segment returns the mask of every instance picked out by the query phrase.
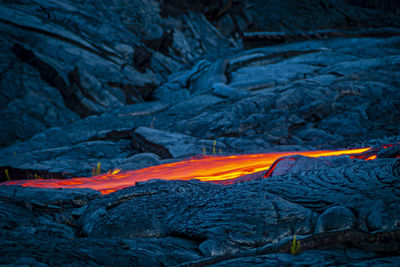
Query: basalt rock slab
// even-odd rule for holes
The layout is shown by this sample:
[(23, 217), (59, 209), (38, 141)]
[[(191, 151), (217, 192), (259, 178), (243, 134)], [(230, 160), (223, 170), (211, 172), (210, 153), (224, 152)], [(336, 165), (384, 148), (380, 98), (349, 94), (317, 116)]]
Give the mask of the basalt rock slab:
[(150, 152), (155, 154), (164, 159), (171, 158), (182, 158), (202, 153), (206, 151), (215, 152), (217, 147), (222, 150), (226, 148), (223, 144), (214, 142), (209, 140), (199, 140), (183, 134), (162, 131), (145, 127), (139, 127), (134, 132), (131, 145), (137, 150), (143, 152)]
[[(399, 189), (398, 163), (398, 159), (383, 159), (372, 161), (354, 162), (331, 168), (326, 168), (310, 171), (299, 172), (286, 175), (270, 177), (267, 179), (270, 192), (278, 195), (292, 202), (299, 203), (306, 207), (318, 212), (323, 212), (334, 206), (339, 205), (350, 209), (353, 213), (357, 215), (355, 219), (355, 226), (360, 229), (367, 231), (374, 231), (395, 229), (399, 227), (399, 213), (398, 209), (400, 201), (397, 193)], [(329, 230), (329, 225), (325, 227)]]
[(85, 189), (60, 189), (25, 188), (13, 186), (0, 188), (1, 215), (0, 234), (3, 241), (0, 246), (2, 264), (13, 264), (51, 265), (68, 264), (75, 266), (86, 264), (90, 265), (121, 264), (147, 265), (152, 264), (157, 266), (166, 265), (172, 265), (201, 258), (195, 241), (174, 237), (142, 239), (93, 239), (81, 238), (77, 227), (76, 220), (82, 213), (82, 206), (100, 195), (97, 191)]
[[(313, 0), (305, 2), (292, 2), (287, 0), (279, 2), (269, 1), (265, 5), (265, 2), (258, 0), (251, 0), (252, 6), (249, 10), (250, 15), (253, 20), (251, 27), (252, 31), (284, 31), (286, 32), (293, 31), (325, 29), (348, 29), (398, 25), (399, 21), (396, 16), (399, 5), (393, 1), (326, 1), (322, 2)], [(388, 6), (393, 6), (393, 10), (388, 12)], [(262, 15), (270, 12), (274, 15), (268, 16)], [(386, 8), (377, 8), (377, 6), (384, 7)]]
[(2, 264), (9, 265), (32, 265), (39, 266), (62, 265), (79, 266), (86, 265), (90, 266), (107, 265), (158, 266), (173, 266), (180, 263), (200, 258), (201, 257), (195, 249), (195, 243), (190, 241), (178, 238), (152, 239), (138, 239), (134, 240), (130, 239), (119, 240), (101, 239), (53, 239), (51, 245), (48, 238), (38, 239), (21, 238), (21, 239), (11, 241), (9, 240), (3, 243), (1, 249), (8, 252), (2, 255)]
[(287, 42), (292, 42), (300, 40), (317, 39), (324, 39), (334, 37), (383, 37), (398, 36), (400, 33), (399, 29), (393, 28), (388, 27), (386, 28), (370, 28), (358, 30), (331, 30), (304, 31), (290, 32), (245, 32), (243, 35), (243, 43), (244, 47), (249, 48), (259, 47), (271, 45), (280, 44)]
[(278, 266), (295, 264), (311, 266), (337, 265), (344, 264), (365, 266), (376, 265), (393, 265), (397, 264), (400, 258), (395, 256), (382, 258), (376, 257), (374, 260), (369, 258), (376, 256), (372, 253), (355, 249), (348, 249), (342, 250), (336, 249), (338, 250), (321, 251), (315, 250), (311, 250), (299, 255), (291, 255), (280, 253), (275, 253), (263, 256), (243, 257), (236, 259), (227, 260), (212, 264), (209, 266), (241, 266), (245, 265), (264, 266)]
[[(76, 235), (76, 230), (72, 213), (73, 210), (78, 209), (99, 196), (99, 192), (88, 189), (73, 190), (67, 189), (59, 189), (61, 190), (37, 188), (36, 189), (13, 186), (6, 187), (2, 186), (0, 189), (1, 213), (1, 229), (0, 234), (4, 240), (11, 243), (31, 239), (31, 240), (51, 238), (56, 239), (73, 239)], [(2, 263), (5, 261), (4, 253), (2, 253)]]
[(343, 207), (339, 206), (335, 206), (328, 209), (323, 212), (319, 217), (316, 223), (315, 228), (316, 233), (322, 232), (333, 231), (345, 230), (354, 228), (355, 216), (353, 212), (348, 208)]
[[(195, 99), (199, 96), (190, 96), (206, 92), (200, 87), (191, 86), (192, 76), (197, 81), (203, 76), (211, 81), (215, 75), (213, 64), (204, 64), (201, 69), (197, 66), (190, 71), (195, 73), (185, 79), (186, 82), (178, 84), (172, 80), (160, 87), (160, 91), (179, 93), (183, 98), (178, 105), (182, 108), (186, 102), (188, 113), (175, 113), (173, 107), (165, 113), (178, 119), (166, 127), (199, 137), (216, 138), (234, 150), (241, 151), (251, 150), (255, 152), (273, 147), (290, 146), (304, 149), (308, 147), (318, 148), (341, 147), (359, 143), (368, 144), (370, 140), (384, 136), (396, 139), (399, 134), (398, 93), (398, 48), (399, 36), (388, 38), (350, 38), (300, 42), (273, 47), (266, 47), (239, 52), (229, 56), (224, 66), (226, 83), (217, 80), (210, 89), (216, 97), (222, 100), (204, 108), (199, 107), (193, 110), (191, 102), (186, 98)], [(245, 149), (248, 141), (259, 148)], [(235, 96), (227, 98), (228, 90)], [(226, 91), (221, 94), (215, 88)], [(193, 88), (199, 88), (197, 93)], [(163, 97), (167, 101), (174, 102)]]
[(268, 171), (263, 176), (267, 178), (273, 176), (278, 176), (285, 175), (313, 170), (319, 170), (324, 168), (328, 168), (337, 167), (349, 163), (351, 157), (347, 156), (338, 156), (324, 157), (312, 158), (299, 155), (295, 155), (293, 156), (283, 157), (279, 159), (273, 163)]
[[(349, 230), (347, 231), (336, 231), (328, 233), (297, 238), (302, 245), (296, 250), (293, 249), (293, 239), (286, 238), (279, 242), (274, 244), (270, 244), (254, 249), (249, 249), (233, 255), (228, 255), (216, 257), (208, 257), (184, 263), (178, 266), (203, 266), (208, 265), (215, 266), (224, 266), (227, 264), (239, 265), (246, 264), (260, 265), (263, 260), (267, 262), (267, 265), (279, 266), (283, 264), (293, 263), (294, 260), (303, 261), (305, 265), (317, 266), (323, 264), (338, 264), (343, 262), (356, 264), (366, 262), (392, 262), (400, 258), (395, 256), (399, 249), (400, 231), (385, 232), (381, 232), (373, 234), (360, 231)], [(310, 255), (317, 256), (315, 259)]]
[[(61, 126), (85, 117), (129, 104), (141, 102), (151, 99), (151, 93), (170, 74), (176, 71), (195, 57), (208, 52), (233, 47), (234, 44), (226, 40), (212, 24), (200, 13), (183, 14), (178, 17), (161, 18), (158, 1), (128, 1), (85, 3), (72, 0), (65, 2), (44, 1), (40, 3), (16, 2), (6, 2), (0, 7), (1, 51), (3, 58), (1, 66), (1, 89), (0, 96), (3, 128), (0, 145), (5, 146), (19, 140), (25, 140), (49, 127)], [(13, 123), (7, 127), (6, 121)]]
[(90, 189), (67, 189), (63, 188), (57, 189), (35, 188), (29, 188), (17, 186), (2, 186), (0, 189), (0, 196), (3, 201), (7, 200), (12, 202), (21, 204), (26, 207), (30, 208), (35, 205), (46, 206), (46, 205), (56, 207), (57, 205), (59, 209), (66, 209), (79, 208), (85, 205), (95, 198), (100, 196), (101, 194), (97, 191)]
[[(359, 3), (337, 1), (301, 3), (288, 5), (286, 1), (268, 4), (269, 9), (264, 11), (264, 5), (255, 0), (241, 1), (220, 1), (197, 4), (186, 2), (173, 12), (170, 8), (173, 2), (118, 1), (111, 3), (86, 4), (71, 0), (63, 4), (47, 1), (37, 3), (8, 2), (1, 6), (2, 50), (3, 55), (0, 98), (3, 128), (1, 135), (1, 145), (5, 146), (19, 140), (25, 140), (48, 128), (62, 126), (94, 114), (100, 114), (125, 105), (154, 99), (153, 91), (167, 80), (169, 75), (176, 72), (186, 64), (195, 65), (201, 60), (193, 59), (203, 56), (210, 61), (208, 67), (193, 75), (189, 84), (180, 86), (189, 89), (190, 94), (209, 94), (214, 84), (223, 82), (236, 89), (257, 90), (283, 85), (300, 79), (313, 78), (319, 82), (329, 80), (314, 74), (352, 76), (357, 80), (361, 77), (370, 79), (375, 72), (374, 80), (395, 80), (397, 75), (395, 69), (380, 69), (380, 65), (392, 65), (397, 59), (388, 57), (388, 53), (396, 54), (396, 50), (382, 43), (375, 47), (376, 39), (386, 39), (396, 34), (399, 22), (395, 14), (397, 5), (373, 5), (376, 9), (369, 9)], [(245, 54), (252, 59), (239, 68), (232, 69), (231, 61), (240, 46), (238, 39), (243, 32), (256, 30), (273, 31), (300, 31), (304, 39), (311, 39), (315, 35), (322, 37), (349, 37), (357, 40), (363, 39), (362, 44), (342, 42), (340, 38), (340, 45), (331, 47), (330, 55), (320, 55), (320, 60), (297, 62), (281, 60), (289, 57), (290, 53), (278, 53), (271, 57), (265, 54), (256, 60), (255, 54), (260, 55), (260, 51)], [(156, 95), (176, 99), (188, 97), (187, 93), (173, 86), (162, 85), (165, 92), (156, 91)], [(355, 34), (333, 35), (324, 36), (317, 31), (320, 27), (331, 29), (330, 33), (343, 30)], [(306, 45), (310, 52), (329, 47), (329, 45)], [(321, 99), (322, 103), (317, 103), (310, 108), (330, 103), (328, 99)], [(189, 12), (179, 12), (183, 6), (188, 6)], [(344, 134), (355, 134), (357, 129), (351, 129)], [(386, 106), (396, 107), (396, 99)], [(280, 142), (287, 146), (288, 141), (284, 138)], [(391, 29), (391, 34), (384, 34), (385, 29)], [(316, 14), (324, 14), (318, 22)], [(374, 57), (381, 59), (376, 61), (365, 57)], [(353, 56), (362, 58), (357, 60), (349, 59)], [(346, 115), (346, 119), (360, 119)], [(173, 16), (166, 16), (166, 12), (172, 12)], [(386, 6), (396, 6), (392, 11)], [(339, 58), (339, 65), (332, 66)], [(364, 133), (369, 128), (361, 127)], [(299, 51), (297, 47), (291, 57)], [(132, 14), (127, 10), (136, 10)], [(390, 127), (385, 133), (392, 131)], [(382, 109), (379, 114), (387, 111)], [(271, 13), (275, 16), (265, 16)]]
[[(83, 213), (80, 220), (83, 233), (89, 237), (106, 238), (162, 237), (172, 235), (176, 235), (200, 242), (199, 250), (205, 255), (212, 256), (231, 254), (247, 247), (255, 247), (267, 242), (274, 242), (291, 233), (304, 234), (311, 233), (317, 214), (305, 209), (299, 205), (295, 205), (267, 192), (265, 187), (261, 187), (261, 183), (247, 183), (230, 186), (222, 186), (195, 181), (191, 182), (173, 181), (153, 181), (146, 183), (142, 183), (134, 187), (121, 190), (92, 202)], [(115, 227), (115, 225), (124, 225), (127, 227)]]

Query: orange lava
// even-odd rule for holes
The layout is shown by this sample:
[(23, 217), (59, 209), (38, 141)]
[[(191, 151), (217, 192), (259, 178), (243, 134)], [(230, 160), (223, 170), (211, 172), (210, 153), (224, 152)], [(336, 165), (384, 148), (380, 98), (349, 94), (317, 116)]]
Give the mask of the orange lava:
[(146, 181), (152, 179), (175, 180), (184, 180), (197, 179), (203, 181), (215, 182), (233, 179), (241, 176), (266, 170), (268, 170), (274, 161), (284, 156), (301, 155), (311, 157), (346, 155), (354, 155), (362, 153), (370, 149), (370, 148), (333, 151), (280, 152), (274, 153), (255, 154), (224, 156), (209, 157), (201, 159), (192, 159), (179, 162), (160, 165), (137, 170), (121, 172), (117, 171), (90, 177), (81, 177), (64, 180), (58, 179), (16, 180), (2, 183), (8, 185), (21, 185), (27, 187), (68, 188), (89, 188), (100, 191), (101, 193), (106, 194), (128, 187), (135, 185), (135, 182)]

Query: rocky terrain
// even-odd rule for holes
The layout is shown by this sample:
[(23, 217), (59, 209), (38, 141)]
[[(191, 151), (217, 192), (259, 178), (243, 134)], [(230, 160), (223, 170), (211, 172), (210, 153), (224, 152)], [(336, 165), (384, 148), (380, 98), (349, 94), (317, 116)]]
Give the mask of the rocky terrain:
[[(201, 154), (212, 154), (214, 148), (223, 155), (306, 150), (357, 148), (399, 143), (400, 138), (400, 5), (395, 1), (358, 1), (354, 0), (302, 1), (161, 1), (124, 0), (102, 1), (18, 1), (1, 1), (0, 8), (1, 55), (0, 68), (0, 179), (6, 180), (89, 176), (99, 162), (103, 173), (112, 169), (132, 170), (177, 161)], [(288, 168), (283, 159), (268, 178), (229, 185), (219, 185), (196, 181), (171, 181), (153, 180), (106, 195), (90, 189), (55, 189), (0, 186), (0, 264), (17, 265), (218, 265), (340, 265), (363, 266), (400, 264), (400, 154), (398, 146), (384, 148), (373, 162), (347, 157), (330, 160), (295, 157), (296, 168)], [(289, 253), (294, 234), (300, 242), (297, 253)]]

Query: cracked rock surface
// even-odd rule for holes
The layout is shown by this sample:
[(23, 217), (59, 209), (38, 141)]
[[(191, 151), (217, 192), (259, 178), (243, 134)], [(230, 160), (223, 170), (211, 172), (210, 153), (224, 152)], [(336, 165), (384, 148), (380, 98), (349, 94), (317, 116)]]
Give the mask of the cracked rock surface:
[[(52, 0), (28, 1), (1, 1), (0, 15), (0, 180), (42, 178), (46, 179), (89, 176), (97, 165), (102, 173), (113, 169), (132, 170), (177, 161), (213, 151), (222, 155), (308, 150), (356, 148), (398, 143), (400, 138), (400, 7), (397, 1), (316, 0), (308, 1), (182, 1), (172, 0), (56, 1)], [(400, 261), (400, 145), (381, 149), (375, 160), (366, 161), (346, 156), (313, 158), (293, 156), (280, 159), (265, 179), (260, 172), (231, 185), (217, 185), (196, 180), (184, 181), (151, 180), (105, 195), (91, 189), (50, 189), (0, 185), (0, 265), (57, 266), (61, 265), (216, 266), (348, 265), (353, 266), (398, 265)], [(289, 254), (294, 234), (300, 242), (298, 254)]]

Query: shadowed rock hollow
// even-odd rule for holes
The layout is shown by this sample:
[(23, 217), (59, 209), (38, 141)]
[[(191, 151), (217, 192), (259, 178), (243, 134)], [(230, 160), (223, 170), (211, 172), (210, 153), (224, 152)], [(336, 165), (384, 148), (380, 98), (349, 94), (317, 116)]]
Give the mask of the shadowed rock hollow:
[[(1, 60), (0, 65), (0, 180), (89, 176), (99, 161), (103, 172), (117, 168), (130, 170), (177, 161), (204, 153), (236, 154), (375, 146), (400, 141), (400, 7), (397, 1), (256, 1), (150, 1), (128, 0), (102, 1), (3, 1), (0, 5)], [(374, 161), (366, 161), (346, 156), (316, 159), (298, 156), (281, 160), (267, 178), (225, 186), (196, 181), (171, 181), (153, 180), (106, 195), (87, 189), (54, 189), (0, 186), (0, 264), (33, 265), (215, 265), (219, 266), (258, 265), (278, 266), (296, 264), (315, 266), (328, 265), (396, 265), (400, 260), (399, 148), (395, 146), (382, 149)], [(300, 240), (300, 253), (295, 255), (289, 253), (293, 234)]]

